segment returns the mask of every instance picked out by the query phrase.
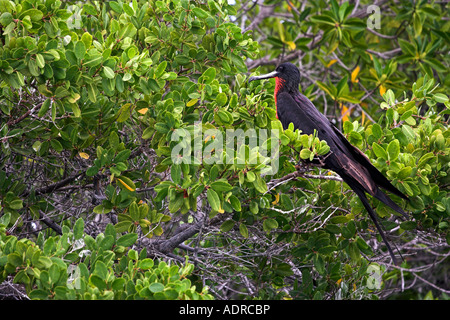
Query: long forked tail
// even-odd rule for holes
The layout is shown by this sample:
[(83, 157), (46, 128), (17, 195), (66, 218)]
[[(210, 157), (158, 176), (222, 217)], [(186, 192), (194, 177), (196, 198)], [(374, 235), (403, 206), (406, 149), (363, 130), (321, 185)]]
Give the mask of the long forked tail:
[(363, 190), (360, 190), (357, 186), (356, 188), (352, 188), (353, 190), (358, 196), (369, 214), (370, 217), (374, 223), (376, 227), (376, 228), (384, 242), (391, 257), (394, 264), (397, 265), (399, 264), (397, 258), (396, 258), (383, 230), (379, 223), (375, 212), (370, 205), (370, 204)]
[(388, 196), (379, 189), (378, 189), (374, 197), (388, 206), (394, 210), (399, 213), (404, 217), (402, 218), (408, 219), (410, 218), (408, 214), (402, 209)]

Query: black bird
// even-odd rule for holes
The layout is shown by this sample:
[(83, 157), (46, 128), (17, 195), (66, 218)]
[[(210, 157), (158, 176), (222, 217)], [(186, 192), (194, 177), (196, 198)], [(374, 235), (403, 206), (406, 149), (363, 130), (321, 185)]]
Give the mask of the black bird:
[(282, 124), (284, 129), (288, 128), (289, 124), (293, 123), (295, 129), (301, 130), (303, 134), (313, 134), (315, 130), (319, 139), (326, 141), (330, 148), (330, 152), (323, 158), (324, 167), (337, 173), (349, 186), (361, 200), (386, 245), (394, 264), (398, 263), (389, 243), (366, 196), (366, 192), (407, 218), (406, 213), (392, 200), (379, 189), (382, 188), (404, 199), (409, 198), (391, 184), (387, 178), (377, 169), (373, 166), (364, 153), (350, 143), (345, 137), (323, 114), (319, 112), (311, 101), (305, 96), (299, 92), (300, 73), (297, 67), (291, 63), (284, 63), (277, 66), (276, 70), (268, 74), (250, 77), (248, 81), (275, 78), (276, 84), (274, 95), (277, 117)]

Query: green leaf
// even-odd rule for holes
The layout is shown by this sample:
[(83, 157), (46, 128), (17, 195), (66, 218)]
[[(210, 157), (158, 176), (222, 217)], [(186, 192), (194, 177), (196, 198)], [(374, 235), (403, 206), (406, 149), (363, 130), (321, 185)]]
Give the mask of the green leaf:
[(112, 246), (113, 248), (114, 242), (115, 240), (113, 236), (109, 235), (108, 235), (100, 242), (99, 247), (104, 250), (111, 250)]
[(277, 275), (284, 277), (288, 277), (293, 275), (293, 272), (290, 265), (286, 263), (280, 263), (275, 266), (275, 270), (274, 270)]
[(249, 235), (247, 226), (245, 224), (241, 223), (239, 226), (239, 230), (241, 235), (245, 238), (248, 238)]
[(169, 207), (169, 211), (172, 213), (174, 213), (178, 211), (183, 205), (184, 201), (184, 197), (183, 193), (176, 193), (176, 194), (175, 198), (170, 198)]
[(54, 285), (57, 284), (58, 281), (61, 275), (61, 273), (58, 265), (54, 263), (55, 264), (52, 264), (48, 271), (49, 273), (49, 275), (50, 283)]
[(216, 103), (221, 107), (225, 105), (227, 101), (227, 97), (225, 93), (221, 92), (223, 93), (219, 93), (216, 98)]
[(133, 245), (136, 241), (138, 237), (139, 236), (135, 233), (129, 233), (122, 236), (117, 240), (116, 245), (119, 246), (129, 247)]
[(63, 147), (59, 141), (55, 139), (52, 139), (50, 142), (50, 143), (52, 147), (55, 151), (60, 152), (63, 150)]
[(431, 152), (430, 152), (428, 153), (427, 153), (422, 156), (421, 157), (418, 162), (418, 167), (422, 167), (423, 166), (429, 161), (432, 159), (435, 159), (435, 155)]
[(84, 220), (81, 218), (79, 218), (75, 223), (73, 231), (74, 235), (74, 239), (77, 240), (82, 238), (84, 231)]
[(211, 188), (209, 188), (207, 192), (207, 198), (209, 203), (211, 207), (214, 211), (219, 211), (221, 207), (220, 206), (220, 201), (219, 197), (215, 191)]
[(103, 279), (96, 275), (92, 274), (89, 279), (89, 283), (96, 287), (101, 291), (103, 291), (105, 288), (106, 290), (106, 283)]
[(420, 36), (422, 32), (422, 22), (420, 16), (416, 11), (413, 16), (414, 16), (413, 23), (413, 25), (415, 36), (416, 37)]
[(209, 84), (215, 79), (216, 75), (216, 69), (212, 67), (210, 67), (202, 74), (201, 79), (203, 80), (202, 83), (207, 84)]
[(167, 60), (166, 62), (165, 60), (161, 62), (158, 66), (155, 71), (155, 74), (156, 78), (160, 78), (164, 72), (167, 66)]
[(388, 155), (382, 146), (374, 142), (372, 145), (372, 148), (375, 155), (379, 158), (381, 158), (385, 160), (388, 160)]
[(149, 288), (149, 290), (153, 293), (162, 292), (164, 289), (165, 288), (163, 284), (161, 283), (153, 283), (151, 284), (150, 284), (148, 288)]
[(437, 93), (433, 95), (433, 99), (437, 102), (441, 103), (445, 103), (445, 102), (449, 101), (449, 99), (445, 94), (441, 93)]
[(248, 182), (252, 182), (256, 180), (256, 176), (254, 172), (252, 171), (248, 171), (246, 174)]
[(144, 270), (147, 270), (153, 267), (154, 263), (154, 261), (153, 260), (149, 258), (144, 258), (146, 259), (141, 260), (139, 264), (139, 267)]
[(0, 24), (1, 24), (6, 27), (7, 26), (13, 21), (13, 17), (10, 12), (3, 12), (0, 16)]
[(319, 253), (324, 255), (328, 255), (336, 251), (337, 251), (337, 247), (336, 246), (328, 245), (329, 246), (325, 246), (318, 249), (318, 251)]
[(185, 55), (177, 55), (174, 59), (178, 64), (182, 65), (186, 65), (191, 62), (191, 58)]
[(134, 16), (135, 14), (135, 13), (132, 7), (127, 3), (125, 3), (122, 8), (125, 13), (130, 16)]
[(400, 151), (400, 145), (398, 140), (396, 139), (392, 141), (388, 144), (387, 151), (389, 157), (389, 161), (394, 161), (398, 158)]
[(8, 263), (9, 263), (15, 267), (22, 265), (23, 261), (21, 256), (17, 253), (15, 252), (8, 254), (7, 259)]
[(127, 281), (123, 278), (116, 278), (113, 282), (111, 287), (112, 287), (113, 290), (118, 291), (123, 289), (126, 282)]
[(240, 201), (236, 196), (232, 195), (229, 198), (229, 200), (234, 210), (239, 212), (243, 209), (241, 207), (241, 203)]
[(313, 22), (320, 24), (328, 25), (331, 26), (335, 26), (338, 21), (333, 20), (331, 17), (324, 15), (316, 15), (310, 17), (310, 21)]
[(192, 11), (198, 18), (202, 19), (206, 19), (209, 15), (207, 12), (200, 8), (196, 7), (192, 9)]
[(269, 218), (267, 219), (265, 219), (263, 223), (263, 229), (266, 231), (270, 231), (270, 230), (278, 228), (278, 223), (275, 219)]
[(426, 64), (430, 66), (434, 69), (439, 72), (443, 72), (447, 71), (447, 68), (438, 60), (434, 58), (427, 58), (422, 61), (426, 63)]
[(101, 63), (103, 59), (101, 55), (99, 54), (95, 55), (87, 56), (87, 57), (84, 61), (83, 65), (89, 68), (92, 68), (97, 66)]
[(106, 77), (110, 79), (114, 79), (115, 75), (114, 71), (109, 67), (107, 66), (103, 66), (103, 70), (105, 74)]
[(410, 176), (412, 172), (412, 169), (409, 165), (408, 167), (402, 168), (397, 174), (397, 178), (401, 180), (405, 179)]
[(45, 66), (45, 61), (42, 55), (40, 54), (36, 54), (36, 63), (39, 68), (44, 68)]
[(43, 117), (47, 112), (50, 106), (51, 100), (50, 98), (47, 98), (42, 105), (38, 113), (38, 117)]
[(110, 1), (108, 2), (112, 10), (119, 14), (122, 13), (122, 6), (121, 6), (115, 1)]
[(210, 187), (214, 189), (215, 191), (222, 192), (230, 191), (233, 187), (226, 181), (222, 180), (217, 180), (219, 181), (212, 182), (210, 185)]
[(18, 210), (19, 210), (23, 208), (23, 201), (20, 199), (16, 199), (14, 200), (13, 200), (9, 202), (8, 201), (8, 205), (11, 209)]
[(88, 97), (91, 102), (95, 103), (97, 100), (96, 92), (94, 86), (91, 84), (89, 84), (85, 87), (87, 87)]
[(83, 41), (78, 41), (75, 46), (74, 50), (75, 52), (75, 56), (78, 58), (76, 59), (83, 60), (84, 58), (86, 53), (86, 49), (85, 45)]
[(300, 157), (305, 160), (309, 159), (312, 153), (309, 149), (302, 149), (300, 152)]
[(18, 19), (24, 19), (24, 17), (28, 16), (32, 19), (31, 20), (36, 22), (41, 20), (42, 19), (44, 14), (43, 13), (42, 11), (35, 9), (29, 9), (24, 11), (19, 15)]
[(253, 182), (253, 186), (254, 184), (256, 190), (261, 193), (265, 193), (267, 190), (267, 185), (265, 181), (258, 175), (257, 174), (255, 181)]
[(400, 228), (402, 228), (404, 230), (412, 230), (416, 228), (417, 224), (415, 221), (405, 221), (400, 224)]
[(244, 61), (241, 56), (239, 56), (233, 53), (231, 56), (231, 59), (234, 65), (235, 65), (239, 72), (248, 72), (247, 67)]
[(181, 165), (177, 164), (173, 164), (171, 168), (171, 173), (172, 181), (179, 185), (181, 185)]
[(221, 226), (220, 229), (222, 232), (227, 232), (231, 230), (234, 226), (236, 222), (234, 220), (230, 219), (225, 221), (224, 221)]
[(48, 299), (51, 293), (46, 291), (47, 290), (38, 289), (34, 289), (36, 290), (31, 291), (29, 295), (30, 299), (35, 300), (43, 300)]

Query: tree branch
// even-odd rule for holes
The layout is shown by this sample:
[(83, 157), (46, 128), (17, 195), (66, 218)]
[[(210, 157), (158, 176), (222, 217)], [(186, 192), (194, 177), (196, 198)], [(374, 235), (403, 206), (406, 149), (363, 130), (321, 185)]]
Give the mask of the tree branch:
[[(52, 192), (60, 188), (65, 186), (73, 181), (78, 178), (84, 175), (85, 171), (82, 172), (75, 175), (62, 180), (58, 182), (42, 188), (36, 189), (35, 192), (36, 195), (45, 194)], [(30, 193), (30, 191), (24, 191), (21, 196), (23, 197), (27, 197)]]

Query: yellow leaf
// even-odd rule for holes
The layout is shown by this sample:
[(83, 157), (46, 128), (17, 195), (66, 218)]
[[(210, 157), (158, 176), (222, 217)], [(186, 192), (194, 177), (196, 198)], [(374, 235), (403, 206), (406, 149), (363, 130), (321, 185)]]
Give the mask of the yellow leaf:
[(358, 73), (359, 75), (360, 67), (358, 66), (352, 71), (351, 76), (351, 82), (356, 83), (360, 81), (357, 79)]
[(76, 93), (74, 94), (73, 95), (73, 96), (67, 98), (70, 103), (74, 103), (79, 100), (81, 96), (79, 95), (81, 94)]
[(209, 141), (211, 138), (214, 139), (215, 139), (215, 135), (211, 135), (213, 136), (207, 136), (205, 139), (205, 143)]
[(275, 196), (275, 201), (272, 202), (273, 205), (275, 205), (279, 202), (280, 196), (281, 195), (277, 194)]
[(337, 59), (334, 59), (330, 60), (328, 64), (326, 66), (328, 69), (330, 67), (337, 62)]
[(347, 106), (341, 104), (342, 109), (341, 113), (342, 117), (342, 122), (349, 121), (349, 112), (348, 107), (345, 107)]
[(353, 291), (356, 291), (356, 284), (354, 282), (353, 287)]
[(292, 41), (286, 41), (285, 44), (287, 44), (291, 50), (295, 50), (296, 48), (296, 44)]
[(145, 114), (148, 110), (148, 108), (144, 108), (137, 111), (141, 114)]
[(123, 179), (117, 178), (118, 181), (128, 190), (132, 192), (136, 190), (134, 189), (122, 180)]
[(222, 208), (221, 207), (218, 211), (218, 213), (224, 213), (224, 209)]
[[(366, 119), (366, 117), (365, 112), (362, 112), (362, 117), (361, 121), (363, 125), (364, 124)], [(364, 109), (368, 107), (368, 104), (365, 102), (361, 102), (360, 105), (362, 109)]]
[(79, 152), (79, 156), (84, 159), (89, 159), (89, 155), (88, 154), (83, 152)]
[(190, 107), (194, 105), (198, 102), (199, 99), (193, 99), (188, 102), (186, 104), (187, 107)]
[(381, 96), (383, 96), (385, 94), (386, 90), (386, 88), (382, 85), (380, 85), (379, 90)]
[(335, 283), (339, 286), (342, 281), (342, 278), (341, 278)]

